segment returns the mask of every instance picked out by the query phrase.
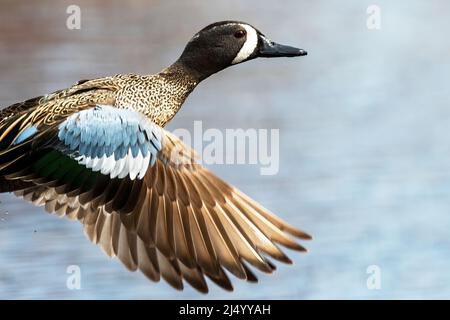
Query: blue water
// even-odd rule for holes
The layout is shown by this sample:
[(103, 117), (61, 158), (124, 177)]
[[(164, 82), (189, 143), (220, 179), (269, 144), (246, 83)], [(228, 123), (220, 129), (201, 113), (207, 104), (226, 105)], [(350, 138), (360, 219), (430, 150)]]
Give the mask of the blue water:
[[(77, 1), (82, 11), (82, 30), (69, 31), (65, 28), (66, 8), (70, 3), (1, 1), (0, 7), (0, 105), (6, 106), (17, 101), (65, 87), (80, 79), (126, 72), (153, 73), (173, 61), (192, 34), (210, 22), (231, 18), (251, 22), (276, 41), (299, 46), (309, 51), (309, 56), (298, 59), (257, 60), (228, 69), (201, 84), (169, 127), (192, 128), (193, 121), (202, 119), (204, 128), (280, 128), (280, 172), (273, 176), (260, 176), (258, 166), (214, 166), (213, 170), (287, 220), (311, 233), (315, 240), (306, 243), (309, 254), (290, 253), (295, 266), (280, 266), (273, 276), (260, 274), (260, 283), (256, 285), (234, 280), (235, 291), (229, 294), (212, 285), (210, 295), (202, 295), (189, 288), (180, 293), (163, 283), (151, 283), (141, 274), (128, 272), (117, 260), (110, 260), (85, 238), (79, 223), (57, 218), (10, 195), (0, 194), (0, 298), (63, 299), (97, 298), (178, 299), (232, 298), (293, 299), (450, 298), (450, 131), (450, 108), (448, 86), (450, 78), (449, 3), (442, 1), (376, 1), (381, 9), (381, 30), (367, 30), (366, 25), (368, 1), (285, 1), (281, 4), (257, 1), (190, 1), (183, 4), (173, 1), (134, 1), (124, 8), (123, 2)], [(78, 265), (81, 269), (81, 290), (67, 290), (68, 265)], [(381, 271), (381, 289), (367, 289), (367, 267), (377, 265)]]

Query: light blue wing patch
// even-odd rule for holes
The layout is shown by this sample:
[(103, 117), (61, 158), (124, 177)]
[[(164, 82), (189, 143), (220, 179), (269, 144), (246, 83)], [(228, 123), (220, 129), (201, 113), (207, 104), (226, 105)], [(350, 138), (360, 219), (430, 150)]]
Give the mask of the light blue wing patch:
[(32, 127), (27, 127), (15, 140), (13, 144), (14, 145), (20, 144), (31, 137), (38, 131), (36, 126), (30, 126)]
[(140, 113), (132, 110), (120, 109), (110, 106), (102, 105), (91, 109), (79, 112), (69, 117), (59, 125), (58, 137), (62, 144), (61, 151), (76, 159), (80, 163), (93, 170), (109, 175), (113, 178), (117, 177), (122, 178), (129, 175), (131, 179), (138, 178), (142, 179), (148, 167), (155, 164), (159, 152), (162, 148), (162, 129)]

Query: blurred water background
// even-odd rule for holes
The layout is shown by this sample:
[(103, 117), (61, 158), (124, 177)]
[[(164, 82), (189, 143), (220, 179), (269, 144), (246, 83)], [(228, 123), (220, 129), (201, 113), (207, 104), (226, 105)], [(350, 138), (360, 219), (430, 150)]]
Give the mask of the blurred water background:
[[(192, 128), (193, 121), (202, 119), (204, 128), (280, 128), (280, 173), (272, 176), (260, 176), (258, 166), (214, 166), (213, 170), (282, 217), (314, 235), (314, 241), (306, 243), (309, 254), (290, 253), (295, 266), (280, 266), (273, 276), (260, 275), (260, 283), (255, 285), (236, 280), (234, 293), (227, 293), (212, 285), (210, 295), (202, 295), (189, 288), (180, 294), (165, 283), (151, 283), (141, 274), (128, 272), (117, 260), (109, 261), (99, 248), (89, 243), (77, 222), (59, 219), (8, 194), (0, 194), (0, 299), (30, 298), (35, 299), (129, 298), (146, 299), (242, 299), (296, 299), (450, 298), (450, 110), (448, 85), (450, 79), (449, 2), (441, 0), (421, 1), (375, 1), (381, 9), (381, 30), (368, 30), (366, 9), (373, 1), (236, 1), (80, 1), (26, 1), (0, 0), (0, 105), (4, 106), (68, 86), (79, 80), (120, 73), (155, 73), (176, 59), (187, 41), (195, 32), (211, 22), (227, 19), (243, 20), (253, 24), (274, 40), (306, 49), (310, 55), (299, 59), (256, 60), (221, 72), (200, 85), (168, 128)], [(67, 290), (67, 265), (79, 265), (82, 272), (82, 290)], [(71, 3), (80, 6), (82, 15), (81, 30), (68, 30), (66, 9)], [(375, 264), (381, 268), (381, 290), (369, 290), (366, 285), (367, 267)]]

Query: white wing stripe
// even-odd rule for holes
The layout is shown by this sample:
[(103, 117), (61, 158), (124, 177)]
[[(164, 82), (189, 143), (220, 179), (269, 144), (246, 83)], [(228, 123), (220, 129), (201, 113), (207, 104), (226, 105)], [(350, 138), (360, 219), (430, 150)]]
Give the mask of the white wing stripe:
[(143, 178), (150, 164), (152, 154), (150, 152), (144, 157), (139, 150), (137, 157), (133, 157), (131, 149), (129, 149), (128, 152), (124, 158), (116, 160), (114, 154), (108, 157), (105, 155), (100, 158), (93, 158), (82, 156), (75, 158), (78, 163), (95, 172), (100, 172), (105, 175), (109, 175), (112, 179), (117, 177), (121, 179), (129, 175), (131, 180)]

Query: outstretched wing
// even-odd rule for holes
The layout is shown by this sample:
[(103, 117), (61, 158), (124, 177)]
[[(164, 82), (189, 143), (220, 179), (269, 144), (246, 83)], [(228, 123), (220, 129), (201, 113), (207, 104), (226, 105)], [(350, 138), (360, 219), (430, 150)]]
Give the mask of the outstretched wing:
[(116, 256), (131, 270), (140, 270), (150, 279), (158, 281), (161, 276), (177, 289), (183, 289), (183, 279), (202, 292), (208, 292), (205, 275), (223, 288), (231, 290), (232, 286), (224, 269), (241, 279), (257, 281), (248, 265), (269, 273), (276, 269), (268, 257), (287, 263), (291, 262), (278, 245), (301, 251), (306, 250), (288, 235), (309, 240), (309, 235), (287, 224), (241, 192), (226, 183), (197, 163), (194, 152), (173, 135), (159, 127), (137, 112), (105, 106), (99, 106), (73, 114), (61, 123), (32, 134), (17, 145), (30, 145), (27, 160), (16, 161), (0, 173), (7, 180), (33, 184), (15, 193), (36, 204), (44, 205), (48, 211), (79, 220), (83, 223), (86, 234), (92, 242), (99, 244), (109, 256)]
[(93, 107), (98, 104), (115, 104), (115, 93), (119, 88), (114, 77), (106, 77), (90, 80), (81, 80), (69, 88), (57, 91), (47, 95), (38, 97), (14, 104), (4, 109), (0, 110), (0, 152), (3, 152), (10, 147), (19, 143), (35, 132), (37, 128), (43, 125), (50, 125), (62, 121), (70, 115), (76, 112)]

